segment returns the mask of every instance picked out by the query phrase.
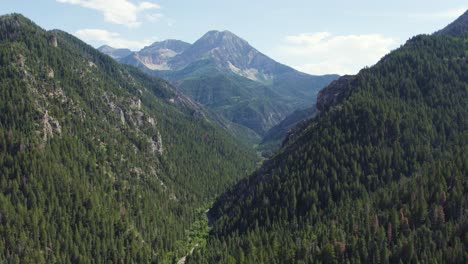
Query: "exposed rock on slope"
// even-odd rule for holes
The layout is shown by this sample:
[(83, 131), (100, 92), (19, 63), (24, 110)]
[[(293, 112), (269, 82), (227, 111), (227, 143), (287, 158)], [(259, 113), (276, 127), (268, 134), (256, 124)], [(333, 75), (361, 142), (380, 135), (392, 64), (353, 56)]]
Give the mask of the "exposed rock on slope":
[(349, 84), (354, 78), (354, 76), (344, 76), (334, 81), (329, 85), (323, 89), (318, 93), (316, 106), (318, 110), (322, 112), (327, 111), (331, 107), (337, 103), (338, 103), (347, 95), (349, 91), (347, 91)]
[(167, 82), (125, 65), (121, 65), (73, 36), (60, 30), (45, 31), (23, 16), (13, 14), (0, 17), (0, 263), (74, 263), (109, 262), (166, 263), (185, 254), (185, 249), (177, 241), (185, 239), (185, 229), (194, 222), (193, 211), (207, 202), (255, 166), (256, 153), (242, 146), (221, 128), (196, 114), (207, 110), (179, 93)]

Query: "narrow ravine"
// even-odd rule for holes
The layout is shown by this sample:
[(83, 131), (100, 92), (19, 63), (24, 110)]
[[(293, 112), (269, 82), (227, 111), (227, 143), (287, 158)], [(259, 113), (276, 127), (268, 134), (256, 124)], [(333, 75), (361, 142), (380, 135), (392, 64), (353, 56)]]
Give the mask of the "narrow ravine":
[(184, 239), (185, 248), (191, 248), (187, 252), (188, 253), (177, 261), (178, 264), (184, 264), (188, 256), (192, 254), (194, 250), (198, 247), (203, 247), (206, 245), (206, 241), (209, 232), (211, 228), (212, 220), (209, 215), (209, 212), (211, 205), (197, 209), (197, 213), (199, 217), (192, 225), (191, 227), (187, 232), (185, 240)]

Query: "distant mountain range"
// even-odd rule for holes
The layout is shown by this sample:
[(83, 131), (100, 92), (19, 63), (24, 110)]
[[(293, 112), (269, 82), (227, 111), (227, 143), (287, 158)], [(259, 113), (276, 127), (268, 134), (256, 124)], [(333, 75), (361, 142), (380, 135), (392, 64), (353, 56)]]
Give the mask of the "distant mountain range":
[[(310, 107), (314, 104), (317, 92), (332, 81), (338, 78), (338, 75), (315, 76), (303, 73), (273, 60), (257, 50), (246, 41), (229, 31), (209, 31), (193, 44), (177, 40), (167, 40), (153, 44), (127, 56), (115, 57), (119, 62), (135, 66), (151, 74), (168, 80), (173, 84), (183, 93), (212, 110), (224, 118), (240, 125), (257, 135), (257, 140), (253, 140), (259, 142), (269, 129), (281, 122), (285, 117), (296, 110)], [(108, 54), (109, 49), (100, 48), (101, 52)], [(249, 142), (253, 142), (251, 136)]]
[(129, 49), (118, 49), (111, 47), (107, 45), (104, 45), (100, 47), (99, 46), (98, 50), (110, 56), (115, 59), (117, 59), (128, 56), (128, 55), (132, 54), (132, 51)]

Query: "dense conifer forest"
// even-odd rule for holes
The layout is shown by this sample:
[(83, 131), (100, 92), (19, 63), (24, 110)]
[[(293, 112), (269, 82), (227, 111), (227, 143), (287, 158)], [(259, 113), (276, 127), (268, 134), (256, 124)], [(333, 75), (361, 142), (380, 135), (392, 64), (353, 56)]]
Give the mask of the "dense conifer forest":
[(444, 263), (468, 263), (468, 11), (463, 16), (436, 34), (415, 36), (380, 60), (376, 65), (362, 69), (357, 75), (343, 77), (323, 89), (318, 96), (316, 109), (306, 109), (285, 120), (270, 135), (270, 144), (277, 146), (282, 136), (289, 131), (278, 152), (268, 149), (272, 156), (257, 167), (261, 160), (253, 147), (239, 142), (213, 112), (196, 103), (161, 79), (148, 75), (133, 67), (122, 65), (71, 35), (59, 30), (46, 31), (20, 14), (0, 15), (0, 263)]
[(206, 248), (195, 251), (188, 263), (466, 263), (468, 259), (468, 144), (468, 43), (466, 35), (449, 36), (441, 34), (415, 36), (400, 48), (383, 58), (377, 65), (362, 70), (348, 81), (333, 103), (328, 104), (317, 117), (294, 131), (277, 154), (249, 178), (243, 180), (218, 199), (209, 213), (214, 223)]
[(45, 31), (21, 15), (14, 14), (0, 17), (0, 248), (0, 263), (121, 263), (169, 262), (186, 254), (186, 233), (200, 216), (197, 212), (228, 186), (253, 169), (257, 154), (238, 143), (223, 130), (205, 119), (203, 110), (176, 91), (163, 80), (148, 76), (131, 67), (123, 66), (72, 36), (62, 31)]

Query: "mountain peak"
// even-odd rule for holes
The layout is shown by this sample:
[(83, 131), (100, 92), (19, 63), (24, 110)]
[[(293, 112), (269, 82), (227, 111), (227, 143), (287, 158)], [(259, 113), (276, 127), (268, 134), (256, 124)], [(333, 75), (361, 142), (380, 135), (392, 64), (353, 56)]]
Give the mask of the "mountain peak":
[(211, 30), (204, 34), (206, 35), (203, 36), (208, 36), (219, 35), (224, 36), (229, 35), (239, 37), (235, 35), (235, 34), (228, 30), (221, 30), (223, 31), (217, 30)]
[(8, 39), (17, 38), (22, 34), (16, 34), (23, 31), (23, 34), (28, 34), (25, 32), (45, 31), (37, 25), (32, 21), (21, 14), (15, 13), (11, 13), (13, 14), (0, 15), (0, 24), (8, 25), (8, 27), (2, 28), (5, 32), (8, 30), (7, 34), (4, 35), (0, 34), (0, 40), (5, 40), (4, 38)]
[(248, 42), (229, 31), (221, 31), (213, 30), (206, 33), (185, 51), (179, 56), (175, 57), (171, 63), (174, 69), (180, 69), (188, 65), (193, 62), (207, 59), (213, 61), (218, 67), (235, 73), (239, 75), (249, 75), (249, 79), (256, 79), (257, 72), (245, 73), (243, 72), (249, 68), (249, 64), (256, 56), (259, 52), (251, 46)]
[(188, 43), (180, 40), (172, 39), (166, 39), (166, 40), (154, 42), (153, 44), (142, 49), (142, 51), (147, 50), (155, 50), (166, 49), (171, 50), (177, 53), (180, 53), (186, 50), (191, 45)]
[(249, 43), (240, 37), (231, 32), (227, 30), (221, 31), (215, 30), (211, 30), (204, 34), (199, 40), (194, 43), (194, 45), (202, 43), (203, 43), (203, 45), (209, 44), (207, 45), (219, 46), (225, 44), (235, 44), (241, 46), (250, 46)]
[(434, 34), (439, 35), (447, 35), (456, 36), (467, 35), (468, 33), (468, 10), (466, 10), (461, 16), (447, 26), (441, 30), (438, 31)]

